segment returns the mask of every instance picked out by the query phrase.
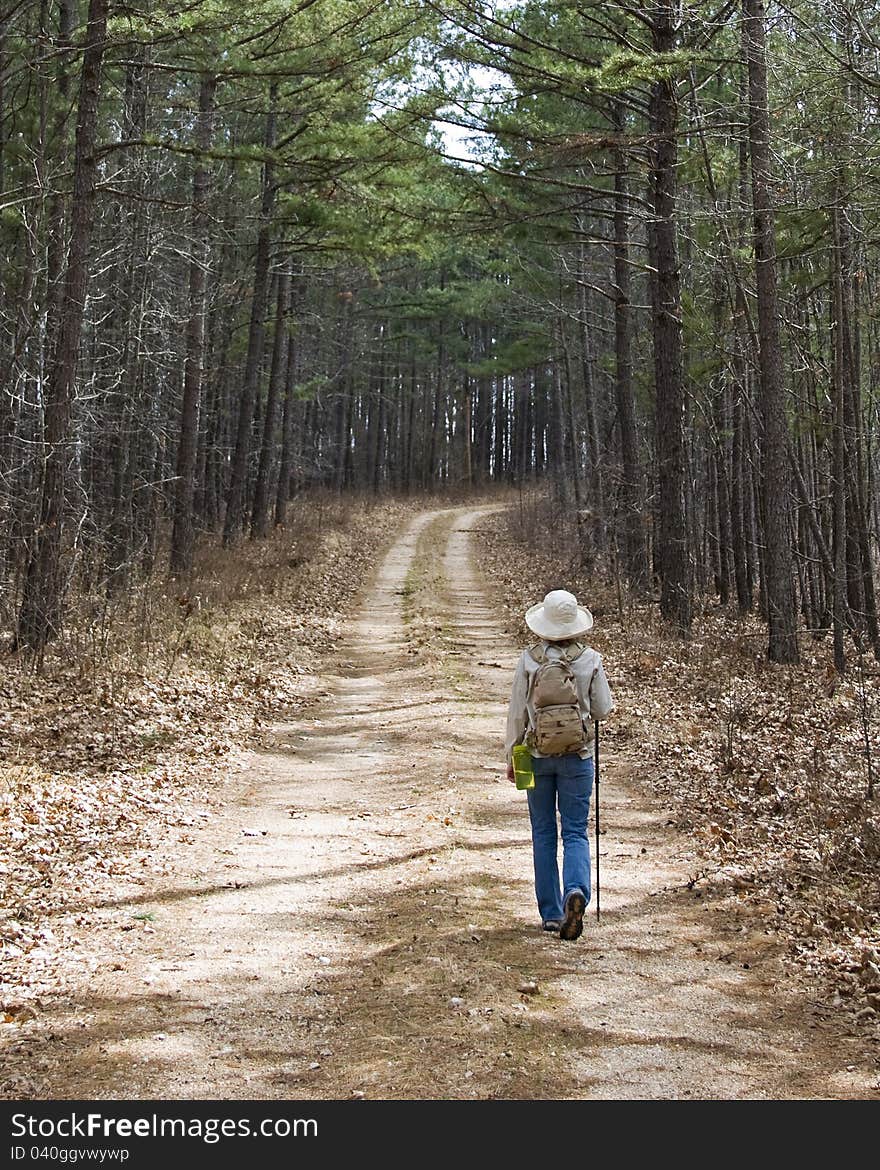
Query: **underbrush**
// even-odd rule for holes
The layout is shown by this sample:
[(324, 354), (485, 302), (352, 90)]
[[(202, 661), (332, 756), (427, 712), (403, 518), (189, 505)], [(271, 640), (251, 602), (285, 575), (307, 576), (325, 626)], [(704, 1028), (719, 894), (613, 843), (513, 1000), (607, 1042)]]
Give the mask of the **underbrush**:
[(849, 673), (840, 680), (834, 671), (831, 642), (801, 634), (802, 663), (785, 667), (766, 661), (766, 627), (754, 614), (741, 618), (708, 601), (696, 619), (691, 640), (673, 638), (658, 618), (654, 602), (635, 603), (612, 578), (581, 563), (574, 532), (568, 534), (549, 502), (533, 501), (485, 522), (480, 550), (483, 571), (493, 593), (505, 607), (511, 636), (526, 645), (525, 610), (554, 588), (569, 588), (595, 615), (590, 641), (602, 653), (617, 705), (603, 734), (611, 755), (628, 756), (649, 800), (665, 810), (692, 841), (690, 887), (696, 894), (749, 903), (803, 967), (827, 982), (829, 995), (838, 1006), (847, 1005), (861, 1023), (872, 1025), (880, 1021), (880, 811), (869, 795), (879, 725), (880, 672), (875, 661), (853, 654)]

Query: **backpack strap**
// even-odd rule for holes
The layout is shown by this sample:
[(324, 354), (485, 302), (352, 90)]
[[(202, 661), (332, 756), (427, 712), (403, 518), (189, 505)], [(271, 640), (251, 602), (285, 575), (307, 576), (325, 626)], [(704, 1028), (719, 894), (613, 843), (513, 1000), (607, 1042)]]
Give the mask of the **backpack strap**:
[[(586, 649), (586, 644), (575, 641), (563, 643), (553, 643), (560, 648), (562, 659), (569, 664), (576, 660)], [(528, 646), (528, 652), (535, 661), (542, 665), (547, 659), (547, 643), (542, 640)]]
[(574, 662), (586, 649), (586, 645), (580, 642), (573, 641), (564, 645), (562, 652), (563, 656), (568, 663)]

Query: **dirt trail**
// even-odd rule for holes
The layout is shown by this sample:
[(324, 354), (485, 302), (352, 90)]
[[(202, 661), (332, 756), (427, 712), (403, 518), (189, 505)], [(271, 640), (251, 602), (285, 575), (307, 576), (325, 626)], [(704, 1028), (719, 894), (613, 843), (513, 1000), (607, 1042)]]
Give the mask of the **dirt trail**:
[[(526, 800), (502, 778), (501, 753), (506, 696), (518, 652), (505, 637), (475, 575), (470, 555), (471, 529), (486, 510), (460, 508), (419, 515), (392, 547), (367, 593), (318, 706), (276, 732), (212, 828), (182, 852), (175, 885), (102, 910), (107, 932), (138, 923), (124, 935), (126, 954), (54, 1011), (16, 1056), (28, 1065), (33, 1097), (314, 1098), (586, 1097), (616, 1098), (872, 1096), (870, 1070), (858, 1058), (858, 1041), (837, 1037), (812, 1018), (804, 993), (786, 991), (767, 934), (694, 898), (676, 853), (680, 839), (630, 776), (638, 761), (608, 757), (604, 767), (603, 920), (574, 945), (541, 933), (534, 904)], [(537, 995), (518, 991), (526, 980), (538, 983)]]

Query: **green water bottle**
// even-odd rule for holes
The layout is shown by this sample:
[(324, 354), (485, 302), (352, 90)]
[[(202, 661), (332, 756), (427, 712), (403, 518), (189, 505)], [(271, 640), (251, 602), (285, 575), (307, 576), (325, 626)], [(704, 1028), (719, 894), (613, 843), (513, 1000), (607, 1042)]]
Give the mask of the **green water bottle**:
[(535, 784), (531, 753), (526, 745), (518, 744), (512, 748), (512, 760), (514, 771), (515, 785), (518, 790), (526, 790), (534, 788)]

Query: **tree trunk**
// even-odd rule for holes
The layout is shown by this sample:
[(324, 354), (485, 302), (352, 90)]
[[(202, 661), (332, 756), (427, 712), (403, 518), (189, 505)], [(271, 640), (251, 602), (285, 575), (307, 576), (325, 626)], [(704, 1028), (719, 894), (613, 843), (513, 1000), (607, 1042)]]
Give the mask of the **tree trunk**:
[[(271, 222), (275, 196), (274, 167), (267, 159), (263, 168), (261, 211), (254, 266), (254, 278), (245, 373), (240, 402), (224, 522), (223, 543), (226, 548), (233, 543), (241, 531), (244, 514), (253, 423), (263, 354), (269, 278)], [(270, 104), (265, 133), (265, 147), (271, 151), (275, 141), (276, 113), (276, 87), (270, 89)]]
[[(642, 512), (643, 477), (639, 459), (633, 380), (632, 344), (631, 281), (629, 250), (629, 216), (626, 159), (622, 149), (615, 153), (614, 220), (614, 312), (615, 348), (614, 391), (619, 430), (622, 469), (621, 500), (623, 514), (625, 574), (630, 587), (636, 594), (643, 594), (648, 585), (648, 568)], [(622, 118), (617, 116), (618, 131), (622, 133)]]
[[(556, 360), (550, 368), (547, 384), (551, 394), (550, 412), (551, 438), (552, 447), (549, 453), (549, 464), (555, 485), (559, 502), (563, 513), (567, 513), (573, 501), (566, 456), (566, 434), (564, 394), (560, 362)], [(542, 367), (541, 373), (545, 378), (548, 372)]]
[[(492, 478), (495, 483), (500, 483), (504, 480), (506, 472), (512, 468), (513, 459), (505, 460), (505, 429), (510, 427), (509, 412), (504, 411), (504, 403), (503, 378), (493, 379), (494, 393), (493, 452), (492, 457)], [(521, 471), (522, 476), (527, 472), (524, 465)], [(507, 450), (511, 450), (509, 439)]]
[(846, 495), (845, 366), (843, 355), (843, 284), (840, 272), (840, 236), (839, 209), (835, 208), (833, 214), (834, 230), (833, 319), (833, 460), (832, 469), (833, 513), (833, 552), (834, 574), (833, 597), (833, 647), (835, 667), (840, 674), (844, 673), (846, 664), (844, 638), (847, 614), (847, 503)]
[(463, 463), (462, 470), (464, 483), (470, 488), (473, 484), (473, 461), (472, 440), (473, 384), (471, 378), (465, 373), (463, 380), (461, 395), (461, 416), (460, 425), (462, 430), (463, 452)]
[(386, 360), (387, 324), (381, 321), (376, 328), (375, 343), (378, 347), (373, 356), (372, 391), (370, 405), (370, 462), (368, 468), (368, 477), (372, 495), (378, 495), (384, 478), (384, 461), (386, 445), (387, 390), (386, 381)]
[[(688, 636), (693, 621), (685, 495), (684, 406), (680, 280), (676, 227), (678, 102), (676, 81), (665, 77), (654, 84), (651, 97), (651, 118), (654, 143), (652, 162), (653, 199), (652, 248), (655, 275), (652, 283), (656, 429), (656, 452), (659, 505), (656, 557), (661, 579), (660, 611), (682, 636)], [(656, 7), (652, 26), (654, 51), (669, 54), (676, 48), (675, 14), (678, 6), (666, 0)]]
[[(48, 366), (52, 361), (55, 342), (62, 315), (65, 201), (62, 185), (45, 174), (41, 180), (54, 187), (48, 213), (46, 255), (47, 293), (47, 319), (45, 343), (45, 361)], [(69, 113), (70, 52), (76, 16), (76, 0), (58, 0), (59, 21), (56, 47), (58, 54), (58, 65), (55, 81), (57, 89), (56, 110), (51, 133), (51, 146), (56, 166), (63, 170), (68, 160), (69, 139), (64, 129)]]
[(350, 468), (351, 408), (353, 395), (352, 376), (354, 321), (354, 301), (350, 290), (346, 290), (339, 297), (340, 318), (338, 327), (341, 338), (341, 355), (335, 406), (334, 463), (334, 485), (337, 493), (341, 493), (346, 485)]
[(787, 427), (778, 306), (775, 218), (772, 184), (772, 169), (766, 53), (765, 13), (763, 0), (743, 0), (743, 33), (749, 85), (749, 126), (760, 365), (760, 381), (763, 428), (761, 440), (766, 605), (769, 630), (768, 656), (771, 661), (790, 664), (798, 661), (797, 618), (793, 586)]
[(259, 464), (251, 518), (251, 538), (265, 537), (268, 533), (270, 481), (277, 440), (277, 426), (278, 404), (282, 386), (286, 377), (285, 359), (288, 353), (286, 325), (290, 306), (290, 272), (282, 272), (278, 279), (275, 331)]
[[(294, 465), (294, 422), (296, 403), (294, 388), (297, 376), (297, 334), (292, 322), (287, 334), (287, 353), (284, 365), (285, 371), (285, 384), (283, 413), (281, 429), (281, 453), (278, 480), (276, 492), (274, 522), (276, 526), (284, 526), (286, 519), (287, 506), (289, 502)], [(298, 314), (301, 294), (301, 283), (298, 277), (294, 282), (291, 292), (290, 313), (292, 318)]]
[(70, 240), (63, 289), (56, 308), (60, 316), (55, 352), (51, 362), (45, 392), (45, 455), (38, 530), (27, 568), (24, 592), (18, 620), (17, 640), (40, 657), (47, 643), (61, 631), (63, 592), (62, 569), (62, 539), (66, 496), (73, 394), (89, 278), (89, 253), (97, 174), (96, 145), (102, 62), (105, 49), (108, 0), (90, 0), (85, 38), (75, 140), (72, 206), (70, 220)]
[(213, 136), (213, 118), (216, 77), (206, 73), (201, 78), (195, 140), (197, 161), (193, 177), (192, 202), (192, 253), (189, 269), (189, 298), (183, 396), (176, 464), (176, 477), (173, 524), (170, 553), (170, 570), (176, 574), (188, 574), (192, 568), (195, 540), (193, 517), (194, 483), (204, 356), (206, 270), (208, 261), (209, 231), (207, 204), (210, 176), (206, 160)]
[[(584, 519), (585, 504), (582, 471), (581, 448), (578, 432), (578, 417), (576, 412), (570, 354), (564, 320), (560, 318), (557, 325), (563, 362), (562, 366), (563, 382), (562, 389), (563, 411), (567, 434), (566, 456), (570, 463), (571, 483), (578, 530), (581, 535), (582, 554), (587, 557), (586, 534), (581, 532)], [(596, 451), (588, 431), (588, 456), (590, 464), (591, 485), (595, 487), (597, 464)], [(585, 386), (585, 396), (588, 413), (590, 409), (590, 386)], [(596, 513), (601, 511), (595, 489), (592, 502)], [(585, 376), (589, 376), (586, 372), (589, 364), (585, 361)]]

